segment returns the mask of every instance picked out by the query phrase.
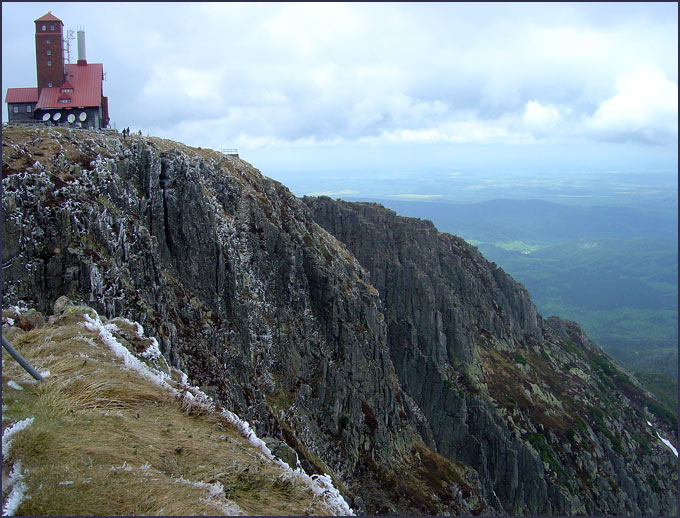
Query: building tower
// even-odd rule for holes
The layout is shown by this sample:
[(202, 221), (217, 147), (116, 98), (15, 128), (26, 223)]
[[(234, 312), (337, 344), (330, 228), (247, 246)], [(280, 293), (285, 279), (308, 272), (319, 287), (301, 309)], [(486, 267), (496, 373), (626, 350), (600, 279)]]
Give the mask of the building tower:
[(43, 88), (55, 87), (58, 88), (63, 84), (64, 80), (63, 37), (63, 22), (49, 12), (35, 20), (35, 39), (37, 76), (38, 98)]

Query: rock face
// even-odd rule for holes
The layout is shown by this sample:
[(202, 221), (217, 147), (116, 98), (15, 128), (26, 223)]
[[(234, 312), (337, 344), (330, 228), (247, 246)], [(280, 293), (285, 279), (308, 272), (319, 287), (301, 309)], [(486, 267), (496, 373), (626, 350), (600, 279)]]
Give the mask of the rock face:
[(259, 434), (289, 445), (309, 472), (328, 472), (349, 500), (368, 514), (591, 513), (674, 514), (677, 459), (646, 423), (676, 444), (669, 417), (634, 380), (614, 365), (574, 324), (539, 317), (525, 290), (460, 239), (438, 233), (430, 223), (400, 217), (378, 206), (299, 198), (240, 159), (159, 139), (70, 130), (33, 128), (3, 131), (3, 294), (6, 304), (30, 305), (45, 313), (61, 295), (84, 302), (106, 316), (121, 315), (144, 324), (147, 334), (157, 336), (165, 357), (226, 406), (253, 424)]
[[(319, 224), (343, 242), (370, 273), (370, 281), (379, 291), (386, 320), (388, 348), (402, 388), (423, 411), (433, 447), (446, 456), (477, 468), (485, 498), (509, 514), (603, 514), (674, 513), (672, 483), (663, 491), (652, 490), (645, 477), (654, 476), (653, 488), (660, 488), (666, 475), (672, 478), (678, 459), (655, 443), (654, 455), (644, 455), (654, 435), (643, 409), (649, 397), (633, 379), (614, 365), (598, 347), (591, 343), (576, 324), (539, 316), (525, 289), (495, 265), (485, 260), (475, 247), (454, 236), (438, 233), (431, 222), (401, 217), (377, 204), (340, 202), (326, 197), (304, 199)], [(657, 407), (657, 423), (667, 415)], [(666, 455), (659, 465), (658, 454)], [(663, 430), (671, 435), (672, 426)]]
[[(415, 409), (403, 396), (386, 345), (386, 329), (377, 291), (366, 280), (366, 273), (344, 247), (310, 218), (308, 208), (280, 184), (266, 178), (243, 160), (207, 150), (199, 150), (159, 139), (135, 137), (127, 139), (91, 132), (37, 129), (3, 131), (3, 293), (8, 304), (29, 304), (46, 313), (60, 295), (84, 301), (108, 317), (122, 315), (141, 323), (158, 338), (165, 356), (229, 408), (255, 425), (259, 435), (282, 439), (297, 452), (302, 466), (312, 473), (328, 473), (349, 499), (358, 498), (368, 513), (469, 513), (486, 509), (474, 471), (440, 457), (426, 446), (417, 432)], [(409, 469), (423, 455), (435, 464), (434, 470)]]

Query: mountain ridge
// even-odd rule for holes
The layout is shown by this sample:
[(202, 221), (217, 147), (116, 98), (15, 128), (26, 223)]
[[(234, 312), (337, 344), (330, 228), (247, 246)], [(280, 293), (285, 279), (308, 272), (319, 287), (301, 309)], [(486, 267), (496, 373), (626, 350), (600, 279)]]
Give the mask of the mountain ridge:
[[(675, 456), (640, 423), (623, 425), (628, 406), (668, 436), (674, 424), (652, 411), (653, 398), (591, 343), (576, 325), (540, 317), (524, 289), (464, 241), (437, 233), (432, 225), (391, 215), (384, 209), (317, 202), (348, 218), (331, 233), (308, 200), (303, 201), (241, 159), (160, 139), (52, 129), (13, 129), (3, 132), (3, 296), (11, 303), (23, 301), (44, 310), (61, 294), (85, 302), (107, 317), (124, 316), (151, 329), (169, 363), (183, 370), (220, 403), (250, 421), (259, 434), (278, 438), (296, 451), (306, 472), (327, 473), (356, 510), (370, 514), (568, 514), (601, 512), (675, 514)], [(373, 241), (374, 250), (395, 277), (378, 283), (381, 273), (361, 260)], [(572, 429), (563, 427), (564, 407), (574, 412)], [(341, 229), (354, 229), (355, 242), (343, 238)], [(411, 237), (396, 244), (389, 232)], [(561, 384), (550, 383), (554, 373), (560, 373)], [(636, 455), (638, 468), (626, 468)], [(363, 221), (351, 213), (364, 210)]]

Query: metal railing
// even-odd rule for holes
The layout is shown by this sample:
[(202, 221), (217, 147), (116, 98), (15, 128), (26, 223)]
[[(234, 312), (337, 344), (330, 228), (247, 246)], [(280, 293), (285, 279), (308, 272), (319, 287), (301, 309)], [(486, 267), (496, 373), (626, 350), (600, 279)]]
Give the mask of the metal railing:
[(236, 149), (221, 149), (221, 151), (222, 153), (227, 155), (238, 156), (238, 150)]
[(17, 362), (35, 379), (40, 381), (44, 381), (44, 378), (22, 357), (9, 343), (3, 335), (2, 337), (2, 345)]

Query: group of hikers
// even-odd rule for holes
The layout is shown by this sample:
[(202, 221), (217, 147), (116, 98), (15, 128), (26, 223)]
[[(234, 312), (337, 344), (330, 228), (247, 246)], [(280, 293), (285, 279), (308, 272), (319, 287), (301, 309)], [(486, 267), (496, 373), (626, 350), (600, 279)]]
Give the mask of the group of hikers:
[[(129, 127), (122, 129), (122, 133), (125, 139), (126, 138), (130, 135), (130, 129)], [(140, 129), (138, 132), (138, 135), (142, 136), (142, 132)]]

